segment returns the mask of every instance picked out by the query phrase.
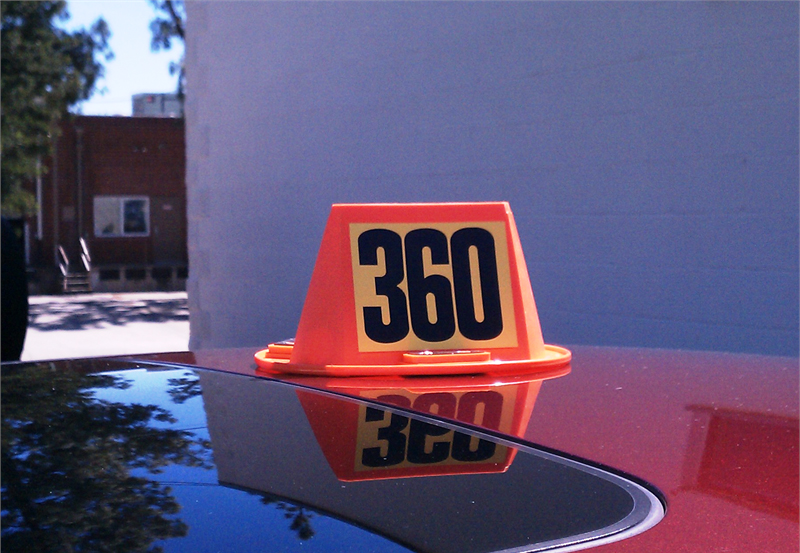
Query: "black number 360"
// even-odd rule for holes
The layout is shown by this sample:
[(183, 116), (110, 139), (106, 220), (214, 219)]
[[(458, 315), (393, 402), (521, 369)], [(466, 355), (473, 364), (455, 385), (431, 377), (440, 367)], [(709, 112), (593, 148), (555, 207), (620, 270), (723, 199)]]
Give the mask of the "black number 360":
[[(381, 306), (364, 306), (363, 311), (365, 332), (371, 340), (381, 343), (393, 343), (404, 339), (411, 329), (419, 339), (429, 342), (440, 342), (450, 339), (455, 333), (456, 327), (465, 338), (472, 340), (489, 340), (499, 336), (503, 329), (503, 322), (494, 237), (487, 229), (471, 227), (455, 231), (449, 241), (443, 232), (429, 228), (416, 229), (407, 233), (404, 239), (394, 231), (386, 229), (369, 229), (358, 236), (359, 264), (363, 266), (378, 265), (378, 249), (384, 250), (386, 270), (384, 275), (375, 277), (375, 293), (388, 299), (389, 323), (384, 323)], [(428, 247), (433, 265), (452, 265), (452, 284), (446, 276), (439, 274), (424, 275), (423, 252)], [(470, 248), (477, 252), (478, 282), (483, 316), (478, 320), (470, 259)], [(435, 317), (431, 317), (428, 306), (428, 296), (432, 296), (435, 307)], [(405, 278), (408, 294), (399, 286)]]

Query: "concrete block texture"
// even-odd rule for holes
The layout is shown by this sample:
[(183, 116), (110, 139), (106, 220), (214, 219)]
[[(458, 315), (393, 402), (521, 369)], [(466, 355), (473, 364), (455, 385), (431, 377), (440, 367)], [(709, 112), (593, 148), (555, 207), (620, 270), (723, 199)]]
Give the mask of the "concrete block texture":
[(518, 225), (546, 342), (723, 350), (785, 355), (798, 354), (798, 3), (781, 2), (244, 2), (226, 3), (188, 2), (187, 72), (190, 80), (186, 109), (190, 279), (191, 347), (258, 346), (294, 335), (331, 203), (509, 200)]

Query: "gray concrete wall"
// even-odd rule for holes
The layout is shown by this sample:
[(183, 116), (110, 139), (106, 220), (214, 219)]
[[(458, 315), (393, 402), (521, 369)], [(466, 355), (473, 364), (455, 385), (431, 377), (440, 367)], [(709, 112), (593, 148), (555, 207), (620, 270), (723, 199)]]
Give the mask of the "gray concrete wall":
[(330, 205), (336, 202), (380, 202), (508, 200), (516, 216), (546, 342), (641, 346), (798, 354), (798, 4), (749, 2), (621, 3), (416, 3), (188, 2), (187, 72), (190, 81), (187, 115), (191, 346), (259, 346), (294, 334)]

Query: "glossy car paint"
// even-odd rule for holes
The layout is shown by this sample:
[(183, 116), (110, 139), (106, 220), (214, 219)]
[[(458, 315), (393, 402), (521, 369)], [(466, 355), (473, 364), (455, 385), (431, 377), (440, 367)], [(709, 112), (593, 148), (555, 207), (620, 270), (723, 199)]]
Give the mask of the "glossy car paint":
[[(527, 426), (519, 431), (526, 440), (619, 469), (654, 484), (666, 495), (667, 515), (657, 526), (630, 539), (598, 547), (598, 551), (620, 552), (675, 551), (704, 553), (710, 551), (740, 552), (765, 551), (796, 553), (800, 546), (798, 532), (798, 465), (798, 359), (718, 353), (574, 346), (571, 373), (541, 383)], [(191, 363), (253, 375), (252, 349), (161, 355), (160, 359)], [(316, 386), (333, 386), (318, 381)]]
[[(178, 366), (95, 359), (88, 362), (49, 362), (3, 366), (3, 547), (15, 551), (41, 549), (138, 551), (155, 545), (176, 552), (203, 546), (212, 550), (258, 550), (286, 543), (287, 525), (304, 542), (319, 528), (321, 537), (307, 544), (332, 551), (358, 543), (370, 550), (396, 549), (387, 539), (417, 551), (464, 552), (564, 550), (573, 550), (643, 531), (662, 519), (662, 503), (645, 489), (604, 470), (512, 441), (472, 435), (460, 427), (409, 416), (408, 411), (379, 409), (376, 405), (261, 378)], [(496, 392), (467, 392), (461, 402), (474, 406), (476, 397), (502, 399)], [(433, 397), (447, 405), (440, 383)], [(500, 403), (483, 401), (487, 413)]]
[(544, 383), (525, 436), (529, 440), (592, 459), (645, 478), (667, 494), (668, 514), (660, 524), (642, 535), (606, 547), (608, 551), (737, 551), (798, 551), (798, 359), (712, 353), (600, 348), (576, 348), (571, 375)]

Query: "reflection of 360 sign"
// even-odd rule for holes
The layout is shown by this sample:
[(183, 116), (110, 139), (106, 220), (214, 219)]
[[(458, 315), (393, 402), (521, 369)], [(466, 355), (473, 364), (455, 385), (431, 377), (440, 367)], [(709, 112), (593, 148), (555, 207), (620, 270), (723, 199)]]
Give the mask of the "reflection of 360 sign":
[[(359, 452), (356, 469), (400, 467), (436, 464), (457, 464), (483, 462), (501, 462), (505, 456), (505, 447), (498, 448), (497, 444), (446, 428), (371, 407), (362, 407), (358, 434)], [(427, 411), (435, 404), (440, 415), (474, 423), (481, 412), (484, 426), (497, 429), (500, 425), (503, 406), (503, 395), (493, 391), (467, 392), (459, 397), (445, 392), (422, 394), (414, 400), (414, 409)], [(411, 408), (411, 401), (404, 395), (384, 395), (377, 399)]]
[(517, 346), (510, 285), (509, 266), (504, 223), (483, 222), (479, 223), (449, 223), (424, 225), (406, 224), (381, 225), (351, 224), (351, 243), (356, 307), (359, 330), (359, 350), (364, 351), (388, 351), (395, 350), (506, 347)]

